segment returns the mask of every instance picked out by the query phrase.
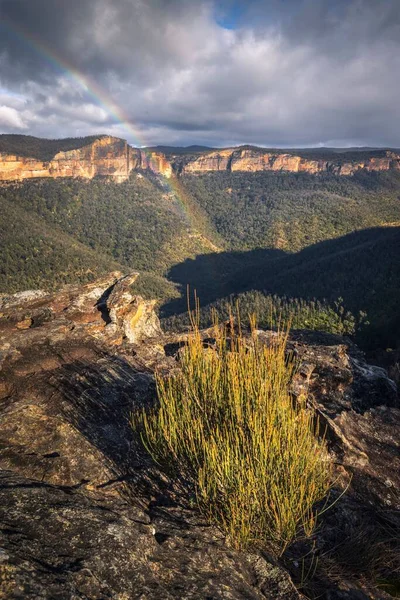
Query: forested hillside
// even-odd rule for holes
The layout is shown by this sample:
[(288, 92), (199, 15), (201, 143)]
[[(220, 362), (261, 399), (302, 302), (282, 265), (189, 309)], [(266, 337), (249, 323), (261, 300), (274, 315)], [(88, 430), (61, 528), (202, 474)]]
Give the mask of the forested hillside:
[(0, 188), (2, 263), (0, 284), (2, 293), (44, 285), (48, 287), (69, 281), (83, 280), (85, 271), (98, 273), (118, 267), (124, 270), (134, 269), (148, 273), (136, 284), (145, 295), (153, 293), (162, 298), (176, 295), (173, 285), (166, 282), (162, 276), (171, 266), (191, 257), (211, 251), (214, 247), (201, 232), (194, 227), (192, 214), (154, 179), (134, 174), (132, 181), (120, 184), (104, 180), (85, 181), (74, 179), (54, 180), (40, 180)]
[(60, 151), (67, 151), (77, 149), (90, 144), (103, 136), (100, 135), (77, 138), (47, 139), (30, 136), (15, 134), (2, 134), (0, 137), (0, 153), (14, 154), (21, 157), (34, 158), (44, 161), (49, 161)]
[(107, 272), (120, 269), (120, 265), (107, 254), (97, 253), (57, 226), (50, 227), (35, 214), (26, 210), (15, 202), (6, 199), (0, 195), (0, 293), (13, 292), (29, 289), (50, 288), (74, 281), (81, 282), (89, 281)]
[[(202, 256), (174, 267), (168, 276), (184, 288), (188, 280), (192, 291), (197, 289), (202, 308), (202, 325), (210, 324), (213, 309), (224, 318), (227, 314), (227, 299), (231, 303), (239, 302), (243, 316), (255, 311), (261, 323), (270, 320), (270, 309), (288, 315), (287, 298), (292, 298), (292, 323), (302, 327), (357, 334), (357, 341), (366, 348), (400, 346), (400, 221), (398, 226), (375, 228), (354, 232), (343, 237), (314, 244), (296, 253), (261, 249), (257, 251), (225, 253)], [(188, 323), (184, 301), (177, 299), (166, 304), (162, 310), (167, 325), (174, 328), (185, 327)], [(225, 278), (218, 278), (217, 273), (227, 271)]]
[(341, 297), (346, 308), (356, 313), (362, 311), (367, 313), (370, 324), (360, 335), (363, 344), (376, 344), (396, 347), (400, 342), (400, 221), (397, 226), (371, 229), (355, 232), (339, 239), (323, 242), (307, 248), (296, 254), (286, 256), (277, 260), (275, 264), (267, 261), (263, 264), (259, 263), (237, 275), (235, 281), (241, 280), (242, 289), (252, 289), (265, 290), (269, 293), (290, 295), (308, 299), (313, 297), (324, 298), (332, 302)]
[(219, 234), (225, 239), (229, 248), (235, 250), (249, 250), (259, 247), (277, 248), (289, 251), (297, 251), (311, 244), (327, 239), (335, 238), (355, 230), (400, 221), (400, 172), (393, 171), (382, 173), (361, 172), (351, 177), (338, 177), (334, 175), (319, 175), (284, 173), (232, 173), (223, 171), (197, 175), (184, 175), (183, 182), (197, 202), (207, 213)]

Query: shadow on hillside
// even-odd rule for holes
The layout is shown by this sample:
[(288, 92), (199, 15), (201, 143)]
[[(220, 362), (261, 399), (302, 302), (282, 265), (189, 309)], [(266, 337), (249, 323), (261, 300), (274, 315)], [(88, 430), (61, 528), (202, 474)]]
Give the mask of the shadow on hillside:
[(248, 267), (269, 262), (273, 262), (287, 254), (281, 250), (275, 249), (256, 249), (248, 252), (225, 252), (200, 255), (193, 259), (188, 259), (172, 267), (167, 275), (168, 279), (179, 285), (181, 292), (181, 297), (170, 301), (161, 308), (162, 315), (167, 316), (187, 310), (187, 293), (188, 287), (192, 298), (195, 291), (203, 306), (236, 291), (234, 282), (236, 273), (240, 273)]
[(180, 285), (183, 297), (165, 304), (161, 309), (161, 316), (183, 313), (187, 308), (186, 285), (190, 286), (191, 293), (196, 290), (202, 307), (226, 296), (252, 290), (264, 291), (269, 294), (307, 299), (326, 299), (332, 303), (342, 297), (345, 308), (355, 313), (366, 310), (371, 325), (369, 330), (384, 346), (400, 344), (400, 227), (381, 227), (357, 231), (342, 237), (317, 243), (291, 255), (280, 250), (260, 249), (249, 252), (238, 252), (202, 255), (193, 260), (187, 260), (173, 267), (168, 274), (169, 279)]

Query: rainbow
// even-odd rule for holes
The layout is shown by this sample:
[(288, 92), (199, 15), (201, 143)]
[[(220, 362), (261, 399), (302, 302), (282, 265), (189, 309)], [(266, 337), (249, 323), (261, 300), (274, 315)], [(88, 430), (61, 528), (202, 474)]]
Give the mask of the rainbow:
[(84, 74), (71, 63), (62, 57), (55, 50), (51, 48), (36, 36), (23, 28), (3, 19), (0, 24), (12, 35), (25, 45), (32, 49), (57, 71), (62, 73), (67, 76), (79, 85), (88, 96), (98, 105), (105, 109), (108, 114), (119, 124), (123, 126), (138, 146), (144, 146), (146, 145), (131, 123), (130, 118), (118, 104), (113, 99), (98, 83), (88, 76)]
[[(114, 100), (107, 91), (94, 80), (80, 71), (77, 67), (65, 59), (53, 49), (32, 33), (6, 19), (2, 19), (0, 27), (5, 29), (19, 41), (30, 49), (32, 49), (58, 72), (61, 72), (79, 85), (88, 96), (111, 116), (115, 122), (122, 126), (127, 131), (129, 138), (133, 139), (136, 145), (145, 153), (151, 169), (157, 173), (157, 167), (152, 157), (152, 153), (144, 149), (146, 145), (133, 125), (129, 116)], [(163, 176), (163, 186), (166, 191), (174, 195), (186, 217), (191, 222), (187, 204), (183, 198), (183, 191), (176, 177), (172, 175), (170, 180)]]

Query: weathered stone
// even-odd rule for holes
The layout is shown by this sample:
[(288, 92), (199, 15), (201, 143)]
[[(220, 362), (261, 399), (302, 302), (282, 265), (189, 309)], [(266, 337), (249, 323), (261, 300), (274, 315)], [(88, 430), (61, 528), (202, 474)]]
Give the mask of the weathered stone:
[(232, 150), (230, 149), (224, 150), (214, 151), (200, 156), (188, 162), (183, 169), (184, 172), (194, 172), (211, 171), (228, 170), (229, 166), (229, 162), (232, 156)]
[(129, 146), (125, 140), (109, 136), (101, 136), (96, 140), (84, 147), (72, 150), (58, 152), (51, 160), (46, 162), (33, 158), (22, 157), (5, 153), (0, 153), (0, 181), (20, 181), (35, 178), (47, 178), (76, 177), (90, 179), (97, 176), (108, 177), (118, 182), (127, 180), (132, 170), (149, 169), (168, 178), (172, 175), (172, 166), (163, 154), (155, 152), (145, 152)]
[(20, 294), (0, 297), (0, 351), (2, 346), (10, 353), (12, 348), (18, 348), (20, 343), (24, 345), (45, 337), (55, 340), (65, 338), (68, 332), (73, 337), (86, 335), (105, 340), (110, 344), (127, 340), (136, 344), (148, 337), (160, 336), (162, 334), (158, 318), (154, 311), (155, 302), (144, 300), (139, 296), (132, 294), (129, 289), (139, 274), (133, 273), (124, 277), (117, 271), (103, 278), (83, 286), (70, 285), (55, 293), (32, 292), (19, 303)]
[(165, 155), (160, 152), (148, 152), (140, 151), (140, 165), (137, 166), (143, 169), (149, 169), (155, 173), (160, 174), (167, 178), (167, 179), (171, 177), (173, 173), (172, 165), (168, 160)]
[(212, 151), (172, 164), (165, 154), (160, 152), (143, 150), (129, 146), (125, 140), (109, 136), (102, 136), (93, 142), (81, 148), (58, 152), (51, 160), (46, 162), (33, 158), (22, 157), (0, 152), (0, 181), (21, 181), (34, 178), (78, 177), (88, 179), (98, 176), (108, 177), (118, 182), (126, 181), (134, 170), (140, 176), (140, 170), (149, 170), (168, 179), (181, 172), (192, 173), (224, 170), (251, 172), (264, 171), (305, 172), (313, 174), (330, 172), (339, 175), (351, 175), (360, 170), (375, 171), (400, 170), (400, 155), (391, 151), (386, 151), (386, 156), (379, 158), (373, 157), (360, 161), (353, 161), (340, 164), (326, 160), (309, 160), (289, 152), (264, 152), (260, 150), (245, 148), (231, 148)]
[(109, 295), (105, 297), (104, 303), (100, 302), (98, 305), (101, 310), (105, 308), (108, 313), (110, 321), (108, 325), (109, 330), (113, 327), (118, 331), (122, 331), (127, 340), (132, 343), (136, 343), (145, 338), (159, 336), (161, 333), (160, 324), (154, 309), (156, 301), (149, 301), (145, 302), (140, 298), (132, 294), (129, 289), (140, 274), (134, 273), (119, 280), (113, 287)]
[[(239, 553), (229, 548), (218, 531), (208, 526), (196, 511), (189, 509), (178, 487), (154, 465), (143, 449), (129, 422), (132, 410), (155, 403), (154, 368), (167, 373), (180, 367), (177, 359), (187, 339), (186, 335), (163, 336), (152, 306), (129, 292), (136, 275), (114, 274), (86, 286), (68, 286), (56, 294), (34, 293), (0, 298), (0, 523), (0, 578), (4, 598), (134, 598), (293, 599), (301, 597), (281, 563), (260, 553)], [(305, 395), (325, 427), (336, 472), (335, 498), (349, 486), (345, 494), (322, 519), (311, 551), (308, 547), (297, 556), (321, 554), (319, 563), (324, 569), (326, 553), (346, 542), (353, 530), (370, 544), (376, 534), (376, 521), (397, 508), (399, 483), (398, 413), (396, 389), (383, 370), (368, 366), (359, 350), (344, 338), (309, 332), (293, 332), (288, 343), (288, 352), (296, 356), (299, 364), (292, 391), (294, 396)], [(329, 559), (340, 576), (316, 572), (323, 599), (385, 598), (368, 576), (341, 570), (337, 555)], [(298, 581), (301, 559), (284, 559)], [(275, 332), (258, 332), (260, 340), (268, 344), (276, 338)], [(214, 352), (210, 331), (204, 333), (204, 344)]]
[(0, 574), (7, 573), (7, 598), (37, 598), (52, 599), (89, 598), (144, 599), (149, 600), (209, 598), (218, 599), (279, 599), (294, 600), (301, 597), (282, 568), (273, 567), (260, 557), (248, 557), (226, 549), (221, 539), (213, 534), (204, 523), (193, 520), (193, 516), (176, 509), (153, 506), (144, 510), (118, 498), (105, 497), (100, 494), (89, 496), (73, 490), (23, 478), (4, 470), (0, 475), (0, 517), (4, 531), (0, 536), (0, 543), (3, 553)]
[(400, 155), (390, 151), (386, 151), (386, 156), (382, 158), (372, 157), (363, 161), (354, 161), (341, 164), (326, 160), (310, 160), (299, 156), (294, 153), (270, 152), (246, 148), (233, 148), (217, 151), (213, 151), (192, 159), (182, 166), (182, 171), (188, 173), (224, 170), (249, 172), (266, 171), (303, 172), (314, 174), (328, 172), (338, 175), (351, 175), (362, 169), (370, 171), (386, 171), (392, 169), (400, 170)]

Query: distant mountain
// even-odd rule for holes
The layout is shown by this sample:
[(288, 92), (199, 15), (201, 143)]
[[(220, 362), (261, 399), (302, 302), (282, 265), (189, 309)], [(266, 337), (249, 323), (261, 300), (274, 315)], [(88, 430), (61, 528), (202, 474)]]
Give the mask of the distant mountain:
[(218, 150), (215, 148), (198, 145), (193, 145), (184, 147), (174, 146), (160, 145), (156, 145), (158, 146), (147, 147), (143, 149), (152, 152), (161, 152), (168, 156), (183, 155), (190, 154), (188, 155), (196, 154), (200, 154)]

